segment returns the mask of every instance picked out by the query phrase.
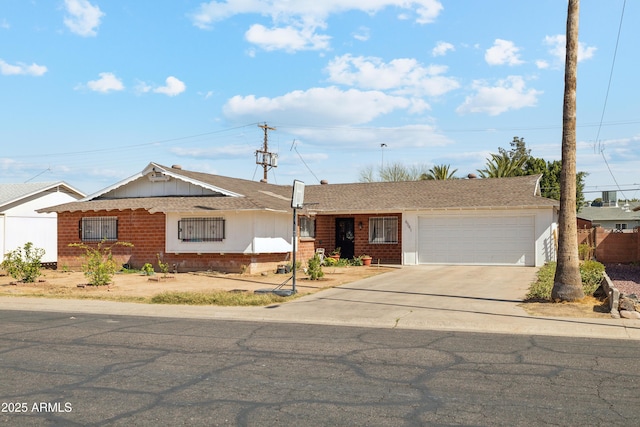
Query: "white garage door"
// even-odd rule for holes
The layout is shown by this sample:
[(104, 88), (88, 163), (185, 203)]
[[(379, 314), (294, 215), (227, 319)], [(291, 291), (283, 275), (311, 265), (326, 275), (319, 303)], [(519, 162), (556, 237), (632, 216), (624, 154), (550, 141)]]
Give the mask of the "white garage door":
[(490, 265), (512, 265), (531, 266), (535, 265), (534, 252), (535, 247), (534, 230), (534, 216), (506, 216), (504, 217), (419, 217), (418, 263), (423, 264), (467, 264)]

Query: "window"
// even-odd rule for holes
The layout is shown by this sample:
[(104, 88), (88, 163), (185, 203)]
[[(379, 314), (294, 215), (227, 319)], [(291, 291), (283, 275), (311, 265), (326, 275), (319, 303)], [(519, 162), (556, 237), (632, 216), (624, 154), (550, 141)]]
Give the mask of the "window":
[(625, 223), (616, 223), (615, 225), (615, 229), (618, 230), (623, 230), (627, 229), (627, 224)]
[(213, 218), (184, 218), (178, 221), (178, 239), (184, 242), (219, 242), (225, 240), (225, 218), (215, 217)]
[(86, 217), (81, 219), (80, 224), (80, 239), (83, 241), (92, 241), (117, 240), (118, 236), (118, 217)]
[(300, 237), (315, 238), (315, 218), (307, 217), (302, 215), (299, 219), (300, 233)]
[(398, 243), (398, 217), (371, 217), (369, 220), (369, 243), (386, 244)]

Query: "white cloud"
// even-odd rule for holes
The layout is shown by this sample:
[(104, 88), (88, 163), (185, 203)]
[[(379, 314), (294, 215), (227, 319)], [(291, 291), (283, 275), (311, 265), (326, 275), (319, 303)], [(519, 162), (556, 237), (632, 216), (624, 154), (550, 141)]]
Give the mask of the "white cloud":
[(436, 57), (437, 56), (442, 56), (446, 55), (449, 51), (454, 51), (455, 49), (454, 45), (450, 43), (441, 41), (440, 40), (432, 50), (432, 56)]
[[(119, 91), (124, 90), (124, 86), (121, 80), (112, 73), (104, 72), (99, 74), (100, 78), (97, 80), (89, 81), (86, 85), (87, 88), (93, 91), (103, 93), (107, 93), (111, 91)], [(84, 86), (80, 85), (76, 89), (82, 88)]]
[(163, 94), (170, 96), (174, 96), (178, 95), (182, 93), (186, 90), (186, 85), (180, 80), (173, 76), (170, 76), (165, 79), (166, 85), (153, 89), (153, 92)]
[(527, 107), (531, 107), (537, 104), (538, 96), (543, 93), (534, 89), (527, 89), (524, 79), (520, 76), (510, 76), (505, 79), (498, 81), (496, 85), (490, 87), (486, 82), (480, 81), (475, 81), (473, 87), (475, 94), (467, 97), (462, 105), (455, 110), (460, 114), (473, 113), (484, 113), (495, 116), (510, 110), (515, 110)]
[(40, 76), (44, 75), (47, 71), (47, 67), (45, 66), (38, 65), (34, 63), (30, 65), (25, 64), (19, 62), (15, 65), (10, 64), (1, 59), (0, 60), (0, 74), (5, 75), (21, 75)]
[[(544, 45), (550, 46), (549, 53), (556, 58), (558, 62), (564, 64), (566, 53), (566, 36), (561, 34), (560, 35), (550, 36), (546, 36), (544, 40)], [(584, 60), (591, 59), (594, 55), (597, 49), (596, 47), (588, 46), (582, 42), (578, 42), (578, 60), (579, 62)]]
[(379, 116), (400, 109), (411, 110), (417, 106), (411, 100), (403, 97), (391, 96), (379, 91), (361, 91), (353, 89), (343, 91), (335, 87), (313, 88), (305, 91), (297, 90), (275, 98), (248, 96), (235, 96), (227, 101), (223, 109), (225, 115), (228, 119), (244, 121), (256, 121), (307, 122), (311, 116), (315, 124), (322, 125), (349, 125), (367, 123)]
[(0, 28), (5, 29), (10, 29), (11, 27), (11, 26), (7, 20), (3, 18), (1, 22), (0, 20)]
[(511, 41), (500, 39), (496, 39), (493, 46), (485, 51), (485, 61), (490, 65), (502, 65), (506, 64), (511, 66), (518, 65), (523, 63), (519, 56), (519, 48)]
[(97, 35), (96, 29), (100, 24), (101, 18), (105, 15), (98, 6), (94, 6), (87, 0), (65, 0), (65, 9), (68, 14), (64, 19), (64, 23), (72, 32), (85, 37)]
[(261, 47), (267, 51), (280, 50), (284, 50), (288, 52), (293, 52), (303, 50), (326, 50), (329, 46), (330, 37), (325, 35), (320, 35), (315, 33), (315, 28), (295, 28), (291, 26), (270, 29), (258, 24), (256, 24), (251, 26), (245, 34), (246, 40)]
[[(386, 8), (394, 7), (406, 12), (413, 12), (415, 21), (420, 24), (432, 23), (444, 8), (439, 0), (299, 0), (294, 1), (286, 0), (214, 0), (202, 4), (190, 17), (195, 26), (202, 29), (211, 29), (214, 23), (241, 14), (268, 15), (271, 19), (274, 26), (270, 29), (258, 24), (252, 25), (245, 35), (248, 41), (258, 40), (260, 45), (271, 50), (280, 48), (291, 51), (298, 47), (305, 49), (328, 49), (328, 36), (315, 33), (318, 28), (326, 28), (326, 20), (330, 15), (350, 11), (360, 11), (370, 14), (374, 14)], [(293, 43), (284, 43), (283, 36), (292, 36), (297, 40)], [(397, 18), (404, 19), (404, 15)]]
[(536, 60), (535, 63), (538, 69), (545, 69), (549, 68), (550, 64), (547, 61), (543, 60)]
[(357, 32), (353, 33), (353, 37), (357, 40), (363, 42), (369, 40), (370, 36), (370, 29), (367, 27), (362, 26), (360, 27), (359, 27)]
[(186, 85), (180, 80), (173, 76), (168, 76), (165, 81), (167, 83), (163, 86), (153, 86), (143, 81), (138, 82), (134, 89), (137, 94), (142, 94), (151, 92), (156, 93), (164, 94), (170, 96), (176, 96), (182, 93), (186, 90)]
[(459, 87), (459, 83), (453, 78), (442, 75), (447, 71), (447, 66), (422, 66), (417, 60), (408, 58), (395, 59), (387, 63), (376, 57), (355, 57), (348, 54), (333, 59), (326, 68), (331, 82), (350, 86), (355, 86), (366, 89), (381, 90), (389, 90), (396, 94), (409, 94), (415, 96), (439, 96)]

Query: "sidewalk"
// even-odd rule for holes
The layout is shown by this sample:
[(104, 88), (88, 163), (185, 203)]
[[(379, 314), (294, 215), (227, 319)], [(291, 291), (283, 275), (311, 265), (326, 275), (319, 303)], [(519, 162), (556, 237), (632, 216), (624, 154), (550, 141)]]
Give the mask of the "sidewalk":
[(640, 340), (640, 320), (617, 319), (557, 318), (530, 316), (519, 305), (528, 285), (535, 275), (535, 269), (511, 267), (429, 266), (412, 266), (309, 295), (289, 303), (265, 307), (182, 306), (123, 303), (93, 300), (65, 300), (37, 298), (0, 297), (0, 305), (3, 309), (16, 310), (57, 312), (72, 316), (87, 314), (145, 316), (320, 324), (368, 327), (459, 331), (513, 334), (565, 336)]

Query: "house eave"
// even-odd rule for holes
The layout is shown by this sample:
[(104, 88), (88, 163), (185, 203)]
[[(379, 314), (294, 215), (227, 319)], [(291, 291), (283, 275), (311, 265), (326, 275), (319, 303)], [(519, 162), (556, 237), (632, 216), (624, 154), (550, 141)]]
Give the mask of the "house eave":
[(550, 204), (548, 205), (525, 205), (503, 206), (489, 206), (467, 207), (434, 207), (426, 208), (422, 207), (381, 209), (340, 210), (336, 210), (324, 209), (320, 210), (308, 209), (307, 212), (317, 215), (347, 215), (370, 214), (387, 214), (409, 212), (460, 211), (480, 211), (493, 210), (497, 211), (512, 210), (546, 209), (552, 209), (557, 206)]

